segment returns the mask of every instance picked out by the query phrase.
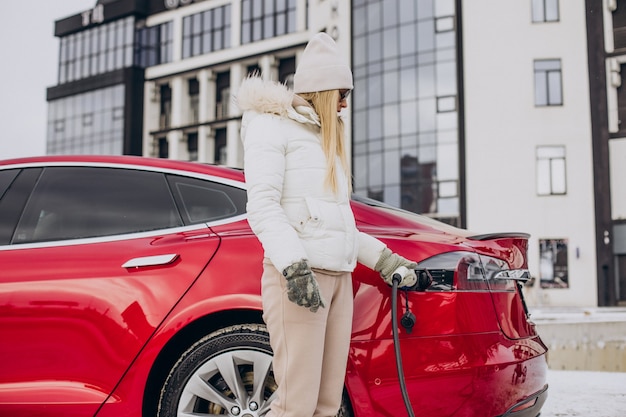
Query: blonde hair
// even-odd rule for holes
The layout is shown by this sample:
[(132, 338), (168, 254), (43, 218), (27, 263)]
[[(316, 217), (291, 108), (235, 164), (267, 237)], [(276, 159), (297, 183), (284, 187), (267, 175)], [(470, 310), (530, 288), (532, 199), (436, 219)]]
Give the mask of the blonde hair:
[(320, 118), (321, 130), (321, 142), (323, 151), (326, 157), (326, 167), (325, 186), (336, 193), (338, 191), (337, 170), (336, 159), (339, 158), (348, 182), (348, 192), (352, 191), (351, 175), (347, 159), (345, 144), (345, 133), (343, 120), (339, 116), (337, 112), (337, 105), (339, 101), (339, 90), (328, 90), (326, 91), (298, 94), (303, 98), (310, 103)]

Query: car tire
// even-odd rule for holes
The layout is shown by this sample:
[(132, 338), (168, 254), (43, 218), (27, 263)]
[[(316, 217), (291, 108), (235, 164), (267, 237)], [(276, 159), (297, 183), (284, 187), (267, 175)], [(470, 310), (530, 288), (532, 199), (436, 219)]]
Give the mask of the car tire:
[(269, 343), (269, 336), (264, 325), (256, 324), (245, 324), (231, 326), (216, 331), (204, 337), (190, 347), (175, 364), (170, 371), (161, 391), (157, 417), (174, 417), (186, 412), (197, 416), (221, 414), (235, 416), (247, 414), (254, 416), (263, 416), (268, 410), (276, 388), (271, 366), (272, 352)]
[[(261, 417), (267, 413), (277, 387), (272, 370), (272, 352), (266, 327), (260, 324), (244, 324), (230, 326), (207, 335), (190, 347), (175, 364), (170, 371), (161, 391), (157, 417), (174, 417), (188, 413), (195, 416), (214, 415)], [(350, 417), (352, 413), (347, 395), (344, 391), (342, 405), (337, 417)]]

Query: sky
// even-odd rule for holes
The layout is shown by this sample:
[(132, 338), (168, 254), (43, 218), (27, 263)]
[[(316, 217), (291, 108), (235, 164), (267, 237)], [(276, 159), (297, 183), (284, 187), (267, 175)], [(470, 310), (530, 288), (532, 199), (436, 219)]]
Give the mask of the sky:
[(2, 85), (0, 92), (0, 112), (2, 123), (2, 134), (0, 138), (0, 159), (28, 156), (45, 155), (45, 149), (47, 114), (46, 88), (57, 84), (59, 39), (54, 36), (54, 21), (94, 8), (97, 0), (25, 0), (9, 1), (3, 0), (0, 4), (0, 78)]

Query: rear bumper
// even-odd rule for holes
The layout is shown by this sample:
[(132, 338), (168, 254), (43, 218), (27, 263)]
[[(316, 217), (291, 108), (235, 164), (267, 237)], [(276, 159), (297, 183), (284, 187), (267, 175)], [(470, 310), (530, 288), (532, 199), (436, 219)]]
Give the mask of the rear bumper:
[(539, 416), (541, 409), (547, 398), (548, 390), (548, 385), (546, 384), (541, 390), (533, 394), (509, 408), (504, 414), (498, 417), (535, 417)]

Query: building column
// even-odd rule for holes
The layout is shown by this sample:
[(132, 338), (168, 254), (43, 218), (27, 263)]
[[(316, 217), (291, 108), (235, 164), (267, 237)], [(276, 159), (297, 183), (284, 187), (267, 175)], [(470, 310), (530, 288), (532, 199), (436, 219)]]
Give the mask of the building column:
[(182, 47), (183, 21), (182, 16), (178, 15), (173, 18), (172, 23), (172, 36), (173, 40), (172, 47), (172, 61), (175, 62), (182, 60)]
[(153, 81), (147, 81), (144, 85), (144, 102), (143, 125), (143, 156), (155, 156), (153, 150), (155, 147), (155, 138), (150, 133), (151, 131), (158, 130), (159, 125), (160, 105), (160, 92), (158, 84)]
[(259, 66), (261, 70), (263, 80), (278, 80), (278, 63), (276, 59), (273, 55), (263, 55), (259, 60)]
[(214, 155), (214, 134), (211, 127), (203, 124), (215, 119), (215, 73), (208, 69), (203, 69), (198, 72), (197, 76), (199, 84), (199, 118), (198, 122), (201, 124), (198, 128), (198, 162), (211, 163), (215, 162)]
[(203, 123), (215, 120), (216, 110), (216, 75), (214, 71), (206, 69), (202, 69), (198, 74), (199, 88), (199, 123)]
[(174, 130), (167, 133), (166, 137), (168, 142), (168, 159), (179, 160), (180, 158), (180, 153), (181, 143), (184, 139), (182, 131)]
[(198, 162), (205, 163), (215, 163), (215, 158), (214, 152), (215, 145), (214, 132), (210, 126), (204, 125), (198, 126)]
[[(243, 167), (243, 149), (240, 138), (240, 120), (232, 120), (227, 123), (227, 129), (226, 150), (227, 156), (226, 165), (233, 167)], [(236, 97), (240, 85), (246, 75), (246, 69), (241, 63), (236, 63), (231, 66), (230, 73), (230, 87), (231, 97)], [(240, 115), (240, 111), (237, 106), (230, 104), (228, 117), (236, 117)]]
[[(179, 76), (172, 79), (170, 83), (172, 99), (171, 110), (171, 127), (176, 128), (181, 126), (183, 121), (183, 111), (184, 107), (183, 103), (184, 89), (183, 78)], [(181, 130), (172, 130), (167, 134), (169, 149), (169, 159), (173, 159), (177, 160), (181, 158), (182, 154), (181, 149), (185, 139)]]
[(235, 1), (231, 3), (231, 47), (235, 47), (240, 46), (241, 40), (241, 1)]
[[(297, 0), (296, 9), (296, 32), (303, 32), (307, 30), (307, 0)], [(316, 9), (316, 7), (311, 6), (312, 11)]]

